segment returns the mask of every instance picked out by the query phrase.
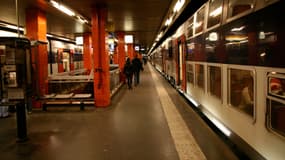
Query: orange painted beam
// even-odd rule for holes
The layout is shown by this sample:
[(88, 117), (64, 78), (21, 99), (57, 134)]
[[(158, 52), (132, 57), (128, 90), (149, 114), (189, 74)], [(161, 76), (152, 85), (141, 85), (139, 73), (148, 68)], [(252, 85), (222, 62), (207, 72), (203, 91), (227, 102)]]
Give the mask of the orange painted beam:
[(123, 70), (125, 62), (126, 54), (124, 46), (125, 45), (124, 40), (124, 32), (117, 32), (118, 44), (117, 49), (118, 47), (118, 57), (120, 73), (120, 82), (124, 82), (125, 78), (123, 72)]
[[(35, 90), (37, 90), (38, 94), (41, 94), (38, 96), (42, 96), (48, 92), (47, 88), (48, 66), (47, 44), (40, 44), (38, 45), (33, 47), (32, 51), (32, 55), (34, 56), (32, 59), (32, 63), (34, 63), (33, 67), (34, 75), (33, 79), (37, 81), (38, 82), (35, 87), (36, 87)], [(26, 25), (27, 37), (31, 40), (37, 40), (47, 42), (46, 34), (47, 32), (47, 27), (46, 16), (45, 12), (41, 11), (40, 9), (34, 8), (30, 8), (26, 10)]]
[(92, 55), (91, 57), (92, 53), (91, 55), (92, 51), (92, 37), (91, 33), (84, 33), (83, 36), (83, 53), (84, 51), (83, 56), (84, 68), (90, 71), (92, 68)]
[(110, 105), (110, 81), (109, 64), (109, 60), (108, 53), (106, 49), (106, 44), (105, 37), (106, 39), (105, 26), (107, 18), (107, 11), (105, 6), (103, 5), (95, 5), (97, 6), (93, 8), (92, 13), (92, 37), (94, 64), (94, 100), (97, 108), (98, 107), (106, 107)]

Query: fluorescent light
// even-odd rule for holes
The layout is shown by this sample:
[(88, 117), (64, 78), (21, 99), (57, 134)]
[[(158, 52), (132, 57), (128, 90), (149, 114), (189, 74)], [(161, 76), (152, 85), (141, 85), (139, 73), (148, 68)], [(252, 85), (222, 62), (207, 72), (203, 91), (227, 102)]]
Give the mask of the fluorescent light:
[(55, 1), (51, 0), (50, 2), (55, 8), (59, 8), (59, 3)]
[(160, 32), (158, 36), (158, 38), (161, 38), (162, 36), (162, 32)]
[(185, 2), (185, 0), (178, 0), (175, 5), (173, 9), (174, 12), (179, 12), (180, 10), (183, 6)]
[(66, 14), (70, 16), (74, 16), (75, 14), (73, 11), (62, 5), (61, 4), (59, 10), (60, 10)]
[(64, 13), (70, 16), (75, 16), (75, 13), (70, 9), (63, 5), (62, 5), (55, 1), (52, 0), (50, 1), (53, 6)]
[(165, 26), (167, 26), (171, 24), (173, 18), (171, 17), (167, 19), (165, 23)]

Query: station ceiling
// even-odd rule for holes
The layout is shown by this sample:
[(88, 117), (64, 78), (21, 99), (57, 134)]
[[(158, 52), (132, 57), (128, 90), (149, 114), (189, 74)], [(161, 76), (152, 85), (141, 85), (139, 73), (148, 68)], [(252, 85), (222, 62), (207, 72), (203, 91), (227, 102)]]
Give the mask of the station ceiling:
[[(135, 38), (135, 43), (146, 47), (151, 47), (161, 27), (161, 24), (164, 22), (169, 10), (176, 2), (176, 0), (54, 0), (67, 6), (81, 15), (88, 20), (91, 20), (91, 13), (93, 5), (100, 3), (105, 3), (107, 7), (108, 26), (112, 26), (111, 29), (115, 31), (123, 31), (127, 34), (133, 34)], [(19, 22), (20, 26), (25, 27), (25, 10), (34, 7), (38, 7), (45, 11), (47, 16), (47, 33), (73, 39), (77, 36), (85, 32), (90, 32), (90, 25), (83, 24), (74, 18), (67, 15), (59, 11), (50, 5), (47, 0), (18, 0)], [(0, 0), (0, 19), (2, 22), (6, 22), (17, 25), (16, 6), (16, 0)]]

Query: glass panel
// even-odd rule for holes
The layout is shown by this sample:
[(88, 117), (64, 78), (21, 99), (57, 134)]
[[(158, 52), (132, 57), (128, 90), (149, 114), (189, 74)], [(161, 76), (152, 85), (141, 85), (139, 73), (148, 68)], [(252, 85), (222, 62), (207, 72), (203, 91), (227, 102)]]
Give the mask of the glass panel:
[(249, 10), (253, 8), (254, 4), (254, 0), (229, 0), (228, 7), (228, 18), (235, 16)]
[(249, 43), (248, 26), (247, 26), (243, 24), (233, 24), (235, 25), (231, 25), (225, 32), (225, 37), (226, 45), (225, 43), (226, 49), (226, 53), (228, 56), (228, 60), (227, 58), (228, 63), (235, 64), (248, 64), (249, 59), (248, 54), (249, 56)]
[(194, 45), (193, 40), (188, 40), (186, 45), (187, 45), (186, 60), (194, 60), (194, 51), (195, 45), (194, 47), (195, 43)]
[(198, 87), (204, 89), (204, 66), (202, 65), (196, 64), (195, 67), (195, 74), (196, 72), (195, 77), (196, 83)]
[(253, 116), (254, 106), (254, 84), (253, 73), (252, 71), (235, 69), (230, 69), (230, 77), (229, 86), (230, 102), (231, 106), (232, 106), (242, 111), (251, 116)]
[(268, 88), (269, 88), (268, 90), (269, 94), (275, 96), (283, 98), (285, 98), (285, 79), (281, 78), (271, 77), (269, 77), (268, 82), (269, 83)]
[(270, 116), (269, 120), (270, 128), (277, 132), (279, 134), (285, 136), (285, 104), (283, 103), (278, 102), (273, 100), (267, 100), (267, 105), (270, 109), (270, 112), (269, 116)]
[(211, 32), (206, 35), (205, 48), (205, 53), (207, 58), (207, 62), (218, 62), (219, 57), (218, 54), (221, 54), (222, 50), (221, 51), (221, 47), (217, 47), (220, 45), (220, 41), (219, 38), (220, 36), (218, 32), (212, 31), (214, 32)]
[(193, 36), (193, 26), (194, 28), (193, 23), (193, 17), (191, 17), (187, 22), (187, 37), (189, 38)]
[(195, 29), (195, 34), (199, 33), (203, 31), (204, 22), (205, 8), (204, 6), (201, 10), (199, 10), (196, 16), (195, 27), (194, 25)]
[(221, 80), (221, 69), (220, 67), (210, 66), (208, 68), (209, 77), (209, 81), (208, 90), (211, 94), (212, 95), (213, 95), (219, 98), (220, 100), (221, 98), (221, 83), (222, 85)]
[(208, 28), (220, 23), (221, 20), (223, 0), (211, 0), (210, 3), (209, 9), (208, 22), (207, 26)]
[(193, 65), (191, 64), (187, 64), (187, 68), (186, 72), (187, 76), (186, 74), (187, 78), (187, 82), (192, 83), (190, 84), (194, 84), (194, 78)]

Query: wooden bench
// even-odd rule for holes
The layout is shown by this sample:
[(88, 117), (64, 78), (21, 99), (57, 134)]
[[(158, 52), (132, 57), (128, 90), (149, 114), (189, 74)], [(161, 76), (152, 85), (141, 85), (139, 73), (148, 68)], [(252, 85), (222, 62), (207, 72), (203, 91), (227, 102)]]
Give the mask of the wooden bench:
[(94, 99), (90, 97), (93, 95), (89, 94), (75, 94), (71, 93), (69, 94), (52, 94), (44, 95), (44, 97), (42, 97), (43, 107), (43, 111), (47, 111), (47, 107), (50, 106), (80, 106), (80, 110), (84, 110), (85, 105), (94, 105)]

